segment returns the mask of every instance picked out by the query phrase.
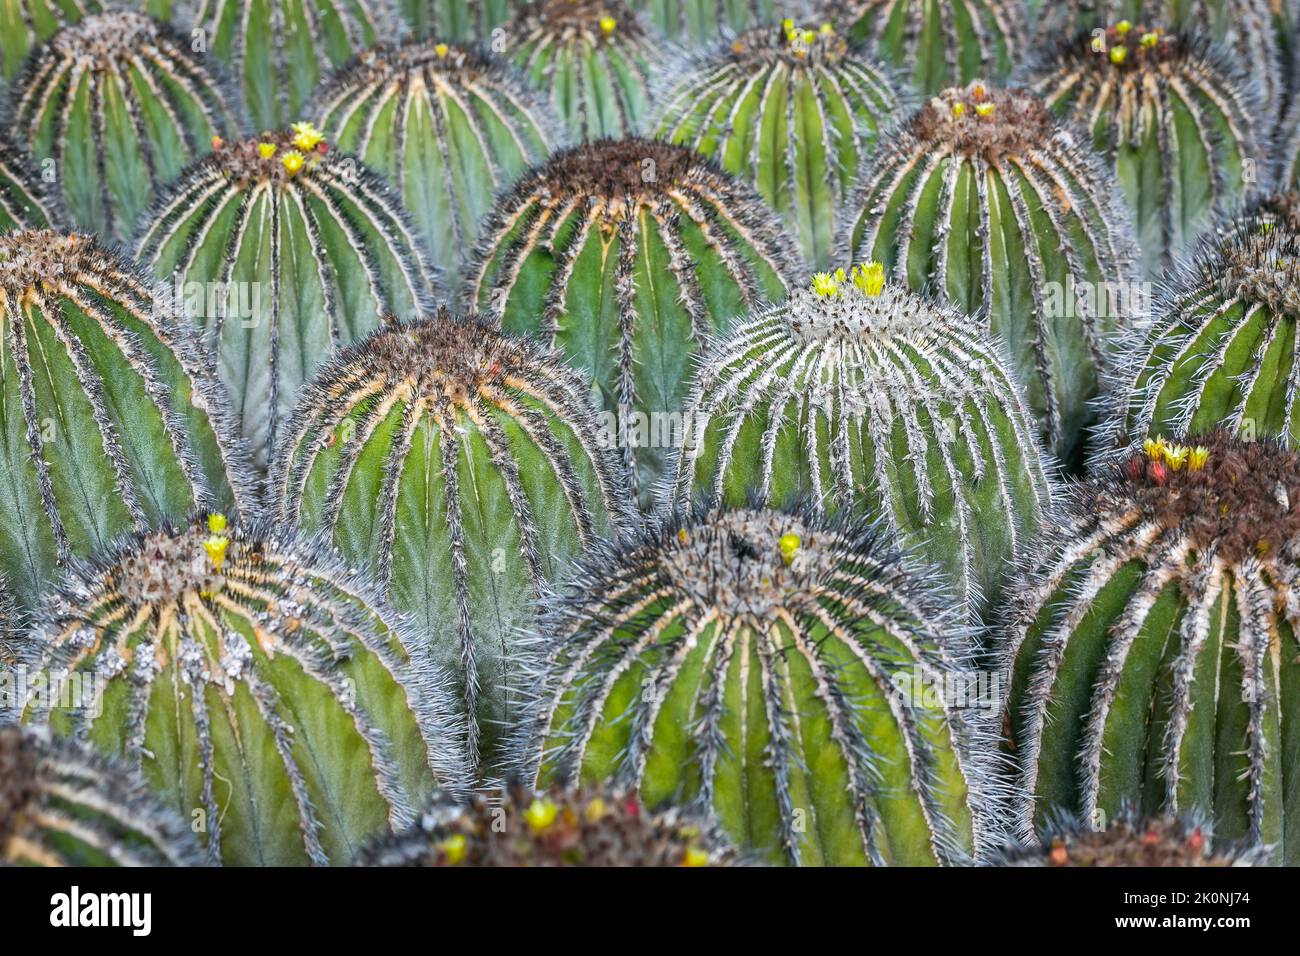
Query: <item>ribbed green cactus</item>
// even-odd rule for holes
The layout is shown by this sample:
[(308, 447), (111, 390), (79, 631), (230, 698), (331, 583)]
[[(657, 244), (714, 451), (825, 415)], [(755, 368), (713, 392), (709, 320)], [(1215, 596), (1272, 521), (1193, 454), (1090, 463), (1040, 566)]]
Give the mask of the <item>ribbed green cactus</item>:
[(670, 465), (668, 500), (679, 505), (710, 495), (740, 506), (753, 496), (775, 507), (807, 498), (826, 511), (850, 509), (878, 515), (943, 571), (962, 602), (979, 615), (996, 606), (1009, 567), (1025, 553), (1048, 508), (1049, 492), (1032, 425), (998, 350), (970, 318), (894, 285), (884, 286), (880, 265), (855, 268), (852, 280), (817, 275), (813, 291), (797, 290), (788, 301), (748, 317), (702, 358), (685, 411), (690, 440)]
[(890, 79), (868, 59), (850, 50), (845, 40), (828, 27), (817, 31), (771, 26), (748, 31), (684, 73), (658, 116), (658, 136), (692, 147), (753, 184), (766, 201), (781, 214), (799, 239), (806, 261), (819, 267), (830, 262), (837, 223), (860, 165), (899, 105)]
[(1145, 308), (1136, 279), (1131, 219), (1099, 158), (1072, 130), (1053, 120), (1039, 100), (1021, 91), (995, 89), (979, 82), (951, 89), (936, 96), (899, 129), (862, 168), (838, 251), (841, 260), (879, 260), (898, 280), (919, 291), (934, 290), (964, 312), (984, 317), (1011, 357), (1047, 447), (1070, 468), (1078, 467), (1102, 377), (1112, 360), (1113, 341), (1124, 318)]
[(535, 163), (544, 160), (563, 138), (548, 102), (517, 80), (515, 72), (501, 61), (472, 50), (433, 42), (368, 50), (318, 97), (322, 129), (339, 148), (355, 154), (397, 187), (436, 263), (452, 265), (470, 252), (496, 196)]
[(32, 630), (30, 663), (56, 686), (103, 688), (97, 703), (30, 688), (26, 717), (47, 718), (61, 736), (76, 733), (108, 753), (123, 756), (205, 839), (210, 859), (232, 865), (287, 865), (347, 863), (365, 842), (389, 830), (408, 827), (439, 784), (457, 789), (467, 783), (467, 762), (446, 672), (425, 657), (361, 579), (312, 544), (270, 525), (237, 530), (216, 513), (185, 526), (135, 536), (74, 571), (42, 612)]
[(650, 77), (652, 67), (661, 67), (668, 53), (654, 35), (648, 32), (623, 0), (536, 0), (523, 6), (504, 27), (505, 55), (521, 68), (532, 85), (549, 96), (574, 142), (640, 133), (650, 110)]
[(1153, 817), (1144, 819), (1130, 811), (1106, 823), (1104, 829), (1095, 829), (1072, 817), (1056, 820), (1041, 830), (1035, 843), (1010, 847), (993, 859), (994, 865), (1025, 867), (1222, 867), (1264, 865), (1267, 856), (1257, 848), (1234, 846), (1212, 848), (1212, 830), (1207, 824), (1188, 818)]
[(0, 140), (0, 232), (29, 228), (47, 228), (65, 218), (57, 197), (46, 190), (29, 155)]
[(589, 374), (603, 410), (617, 418), (617, 441), (643, 505), (661, 473), (667, 449), (680, 442), (683, 424), (680, 414), (692, 357), (703, 340), (749, 308), (782, 298), (797, 268), (797, 255), (782, 247), (778, 225), (754, 192), (690, 150), (654, 141), (633, 138), (589, 144), (561, 153), (529, 174), (500, 203), (486, 226), (462, 298), (483, 311), (500, 313), (506, 330), (541, 334)]
[(636, 789), (647, 807), (668, 801), (710, 812), (741, 849), (778, 863), (933, 865), (965, 862), (982, 849), (996, 825), (987, 802), (996, 778), (989, 763), (997, 717), (959, 708), (963, 690), (976, 696), (967, 632), (953, 614), (938, 611), (929, 583), (909, 572), (873, 529), (849, 522), (829, 523), (808, 513), (745, 510), (702, 510), (590, 559), (574, 587), (551, 606), (541, 647), (550, 664), (524, 751), (542, 785), (606, 781)]
[(64, 25), (77, 22), (89, 14), (100, 11), (102, 5), (96, 0), (0, 0), (0, 76), (6, 82), (12, 82), (19, 72), (31, 51), (43, 43)]
[(1300, 864), (1300, 841), (1290, 824), (1300, 803), (1300, 778), (1286, 769), (1300, 744), (1293, 708), (1300, 681), (1300, 619), (1293, 593), (1300, 580), (1300, 456), (1267, 442), (1247, 443), (1217, 431), (1193, 447), (1154, 440), (1099, 479), (1075, 489), (1048, 551), (1014, 595), (1005, 638), (1011, 676), (1008, 719), (1024, 796), (1017, 809), (1018, 825), (1026, 832), (1059, 809), (1093, 822), (1099, 810), (1110, 819), (1129, 806), (1143, 813), (1200, 814), (1212, 822), (1216, 847), (1242, 840), (1273, 847), (1276, 863)]
[(918, 94), (929, 96), (951, 85), (967, 83), (981, 76), (998, 82), (1006, 79), (1021, 52), (1020, 46), (1026, 33), (1026, 12), (1020, 0), (818, 0), (817, 19), (836, 23), (847, 32), (851, 42), (863, 43), (909, 77)]
[(238, 126), (224, 99), (221, 82), (189, 48), (189, 43), (168, 27), (134, 11), (116, 10), (88, 17), (52, 36), (16, 82), (12, 103), (12, 122), (38, 164), (53, 160), (55, 175), (73, 221), (80, 227), (120, 240), (129, 239), (139, 216), (146, 210), (158, 189), (179, 174), (187, 162), (210, 151), (212, 140)]
[(617, 533), (629, 513), (617, 455), (603, 440), (584, 379), (532, 340), (504, 337), (494, 323), (472, 316), (461, 320), (444, 311), (414, 325), (388, 327), (342, 355), (305, 388), (297, 414), (287, 427), (273, 478), (274, 503), (282, 516), (327, 534), (346, 560), (377, 578), (446, 668), (458, 674), (459, 692), (469, 719), (470, 752), (492, 762), (501, 728), (515, 718), (520, 698), (517, 631), (532, 622), (538, 594), (563, 573), (568, 562), (602, 536)]
[(154, 207), (138, 241), (137, 256), (161, 281), (170, 283), (186, 314), (201, 328), (232, 395), (238, 420), (260, 466), (266, 464), (280, 428), (296, 402), (298, 389), (336, 349), (359, 341), (391, 313), (407, 319), (429, 308), (436, 295), (434, 271), (398, 198), (356, 158), (329, 151), (319, 131), (302, 122), (290, 131), (225, 145), (190, 169)]
[(187, 0), (188, 11), (177, 18), (191, 29), (203, 31), (207, 51), (228, 68), (229, 74), (237, 81), (254, 128), (261, 130), (281, 129), (300, 116), (323, 78), (362, 50), (382, 41), (397, 41), (403, 32), (401, 19), (386, 0)]
[[(413, 35), (418, 38), (432, 38), (444, 41), (468, 41), (488, 38), (493, 30), (508, 20), (513, 10), (523, 0), (398, 0), (397, 4), (403, 19)], [(380, 40), (391, 41), (392, 36), (381, 36)]]
[(775, 23), (781, 14), (791, 11), (794, 5), (802, 5), (802, 0), (793, 5), (783, 0), (631, 0), (630, 5), (665, 35), (672, 38), (701, 43), (708, 43), (716, 40), (727, 31), (742, 31), (767, 23)]
[(52, 738), (48, 732), (0, 724), (0, 866), (202, 866), (204, 857), (186, 822), (160, 805), (157, 799), (136, 776), (84, 746)]
[(1199, 41), (1123, 22), (1100, 34), (1084, 34), (1068, 42), (1059, 53), (1034, 71), (1029, 87), (1044, 98), (1051, 110), (1091, 132), (1095, 147), (1107, 155), (1135, 217), (1142, 268), (1149, 277), (1172, 265), (1176, 257), (1190, 250), (1216, 216), (1229, 214), (1244, 202), (1267, 173), (1269, 161), (1259, 150), (1256, 120), (1263, 115), (1257, 80), (1244, 74), (1244, 64), (1229, 67)]
[(0, 570), (21, 608), (33, 608), (61, 562), (95, 553), (121, 534), (184, 516), (194, 507), (248, 510), (247, 471), (235, 446), (227, 402), (191, 336), (133, 264), (103, 250), (92, 237), (31, 230), (0, 236), (0, 490)]

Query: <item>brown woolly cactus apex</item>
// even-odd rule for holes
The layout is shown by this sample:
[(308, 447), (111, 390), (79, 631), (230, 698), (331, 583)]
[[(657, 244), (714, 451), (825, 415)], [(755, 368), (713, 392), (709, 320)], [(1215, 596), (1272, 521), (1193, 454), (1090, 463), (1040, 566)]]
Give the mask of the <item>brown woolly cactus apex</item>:
[(697, 867), (738, 866), (741, 859), (711, 823), (670, 807), (657, 811), (644, 807), (635, 795), (595, 784), (574, 789), (555, 787), (539, 792), (516, 786), (492, 799), (480, 794), (467, 804), (458, 799), (436, 799), (414, 828), (367, 848), (354, 863), (359, 866), (498, 867)]
[(1143, 819), (1132, 813), (1125, 813), (1098, 831), (1068, 817), (1054, 822), (1040, 833), (1037, 843), (1008, 849), (992, 861), (994, 865), (1025, 867), (1135, 867), (1217, 868), (1266, 864), (1266, 854), (1257, 849), (1236, 847), (1212, 848), (1211, 831), (1206, 824), (1187, 818), (1155, 817)]
[(203, 866), (204, 857), (187, 824), (179, 815), (162, 807), (153, 793), (133, 774), (82, 745), (52, 738), (47, 731), (0, 724), (0, 866)]
[(1044, 538), (1050, 547), (1016, 591), (1004, 636), (1011, 678), (1008, 719), (1024, 796), (1016, 812), (1024, 836), (1059, 810), (1090, 821), (1133, 807), (1146, 814), (1197, 814), (1212, 823), (1216, 848), (1243, 841), (1254, 847), (1270, 846), (1275, 863), (1300, 863), (1300, 841), (1288, 823), (1300, 802), (1300, 779), (1290, 764), (1300, 747), (1294, 711), (1300, 679), (1300, 601), (1300, 455), (1267, 441), (1250, 444), (1217, 432), (1178, 445), (1159, 438), (1072, 492), (1060, 525)]

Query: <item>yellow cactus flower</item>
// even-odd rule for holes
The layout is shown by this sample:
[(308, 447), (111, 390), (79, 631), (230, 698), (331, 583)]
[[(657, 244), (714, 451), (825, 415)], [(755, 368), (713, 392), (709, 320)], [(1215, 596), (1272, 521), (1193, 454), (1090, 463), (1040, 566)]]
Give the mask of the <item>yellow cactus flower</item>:
[(207, 519), (208, 530), (214, 534), (219, 534), (227, 528), (227, 520), (224, 514), (218, 513), (210, 513)]
[(440, 43), (435, 46), (434, 51), (438, 58), (445, 59), (449, 52), (449, 46), (445, 43)]
[(832, 24), (828, 22), (829, 23), (823, 23), (820, 28), (820, 34), (828, 36), (834, 34), (834, 28)]
[(301, 122), (293, 124), (292, 129), (294, 133), (293, 143), (298, 149), (308, 152), (314, 149), (324, 138), (323, 134), (309, 122)]
[(802, 543), (800, 536), (793, 533), (788, 533), (781, 536), (778, 542), (778, 547), (784, 563), (788, 566), (792, 563)]
[(682, 865), (685, 867), (694, 868), (705, 867), (709, 865), (708, 853), (698, 848), (693, 847), (686, 850)]
[(812, 283), (812, 291), (820, 297), (825, 298), (832, 296), (838, 293), (839, 287), (834, 277), (827, 273), (818, 273), (813, 276)]
[(1165, 460), (1173, 471), (1181, 470), (1188, 459), (1190, 451), (1187, 447), (1180, 445), (1174, 445), (1166, 450), (1164, 456)]
[(884, 264), (872, 261), (855, 268), (855, 276), (854, 281), (856, 286), (867, 295), (874, 298), (880, 295), (883, 290), (885, 282)]
[(1157, 45), (1159, 41), (1159, 34), (1155, 32), (1149, 32), (1142, 35), (1140, 39), (1140, 42), (1143, 47), (1151, 48)]
[(1191, 471), (1198, 471), (1205, 467), (1208, 461), (1209, 451), (1205, 446), (1197, 446), (1190, 451), (1188, 458), (1188, 469)]
[(456, 834), (438, 843), (438, 848), (448, 865), (457, 865), (462, 862), (466, 854), (467, 840), (464, 834)]
[(594, 823), (598, 821), (605, 815), (606, 809), (605, 801), (601, 797), (597, 797), (590, 801), (585, 809), (584, 814), (587, 820)]
[(1116, 65), (1121, 65), (1126, 61), (1127, 53), (1127, 48), (1123, 46), (1115, 46), (1110, 51), (1109, 57), (1112, 63)]
[(214, 535), (204, 540), (204, 547), (210, 562), (216, 571), (220, 571), (223, 566), (229, 544), (229, 539), (218, 535)]
[(257, 148), (260, 156), (264, 159), (269, 159), (276, 153), (277, 149), (275, 144), (267, 142), (260, 142)]
[(609, 35), (615, 31), (617, 24), (616, 18), (605, 16), (598, 21), (601, 29), (604, 34)]
[(282, 159), (282, 164), (289, 174), (295, 174), (300, 171), (304, 163), (305, 159), (304, 155), (295, 149), (285, 154)]
[(959, 117), (963, 116), (966, 111), (966, 105), (961, 102), (956, 102), (952, 104), (951, 110), (954, 116)]
[(983, 102), (975, 104), (975, 110), (978, 115), (982, 117), (987, 117), (993, 114), (995, 110), (995, 104), (992, 102)]
[(533, 800), (524, 813), (525, 820), (531, 829), (535, 831), (543, 831), (554, 822), (558, 815), (558, 806), (551, 800), (544, 798), (538, 798)]
[(1115, 29), (1118, 34), (1122, 36), (1126, 35), (1132, 28), (1132, 23), (1127, 20), (1121, 20), (1115, 25)]

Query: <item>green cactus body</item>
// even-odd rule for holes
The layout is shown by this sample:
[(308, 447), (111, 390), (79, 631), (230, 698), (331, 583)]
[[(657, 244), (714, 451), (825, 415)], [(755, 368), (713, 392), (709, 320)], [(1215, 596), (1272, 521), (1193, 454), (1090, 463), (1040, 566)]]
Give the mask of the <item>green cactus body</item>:
[(918, 291), (933, 289), (967, 314), (984, 316), (1010, 356), (1047, 448), (1070, 468), (1078, 467), (1102, 377), (1109, 366), (1111, 345), (1123, 317), (1139, 311), (1131, 219), (1096, 155), (1071, 130), (1054, 121), (1039, 101), (1023, 92), (988, 88), (978, 81), (969, 87), (950, 89), (933, 98), (863, 165), (839, 258), (884, 262), (894, 277)]
[(296, 417), (288, 425), (273, 478), (275, 504), (283, 517), (328, 535), (347, 561), (376, 577), (443, 665), (458, 675), (460, 697), (469, 719), (469, 748), (487, 764), (496, 758), (499, 729), (516, 717), (519, 696), (517, 633), (532, 621), (538, 596), (596, 536), (616, 534), (629, 512), (615, 452), (602, 446), (586, 383), (561, 358), (529, 340), (504, 337), (494, 323), (442, 313), (411, 326), (390, 326), (341, 356), (305, 389)]
[(91, 16), (55, 34), (17, 80), (13, 97), (13, 122), (38, 162), (51, 158), (72, 222), (107, 238), (126, 240), (160, 187), (174, 179), (189, 161), (210, 151), (212, 139), (236, 128), (237, 122), (225, 102), (220, 82), (189, 49), (189, 44), (166, 26), (134, 11), (119, 10)]
[(540, 695), (524, 764), (543, 785), (609, 782), (636, 789), (646, 806), (675, 803), (709, 812), (741, 850), (772, 861), (809, 865), (930, 865), (962, 863), (980, 851), (991, 825), (984, 787), (994, 778), (985, 762), (995, 746), (991, 723), (949, 708), (946, 696), (919, 690), (970, 677), (968, 632), (936, 606), (923, 580), (910, 574), (874, 531), (805, 514), (723, 509), (676, 520), (589, 562), (584, 576), (549, 609), (544, 649), (550, 664)]
[(5, 82), (12, 82), (17, 76), (31, 51), (43, 43), (63, 26), (78, 22), (89, 14), (99, 12), (101, 7), (97, 0), (0, 0), (0, 74)]
[(1152, 441), (1100, 479), (1076, 489), (1050, 547), (1014, 596), (1005, 635), (1010, 677), (1008, 725), (1020, 769), (1022, 795), (1016, 823), (1026, 832), (1061, 810), (1088, 821), (1114, 817), (1128, 806), (1146, 814), (1199, 814), (1212, 822), (1216, 846), (1242, 841), (1274, 848), (1275, 863), (1300, 864), (1300, 840), (1295, 829), (1300, 781), (1290, 766), (1299, 745), (1293, 712), (1300, 675), (1295, 589), (1300, 580), (1300, 457), (1269, 442), (1242, 442), (1217, 431), (1195, 448)]
[(186, 822), (161, 806), (155, 796), (135, 775), (84, 746), (52, 737), (47, 731), (0, 725), (0, 866), (84, 867), (89, 866), (201, 866), (205, 859)]
[(49, 706), (62, 695), (34, 693), (23, 709), (28, 719), (48, 719), (59, 736), (76, 735), (103, 751), (123, 758), (185, 819), (200, 820), (210, 859), (232, 865), (347, 864), (363, 843), (392, 829), (408, 827), (439, 784), (457, 789), (467, 783), (467, 763), (446, 673), (415, 650), (392, 612), (371, 596), (365, 583), (314, 545), (271, 528), (233, 529), (217, 514), (182, 527), (139, 535), (74, 571), (32, 626), (32, 666), (74, 687), (73, 678), (103, 682), (100, 707)]
[(296, 124), (293, 131), (227, 145), (191, 168), (156, 205), (139, 240), (136, 255), (161, 281), (171, 282), (187, 316), (201, 327), (235, 403), (235, 414), (260, 466), (266, 465), (280, 428), (296, 402), (298, 389), (335, 350), (365, 338), (389, 313), (407, 319), (429, 308), (436, 295), (433, 270), (398, 198), (354, 157), (328, 151), (320, 134), (307, 124)]
[(659, 116), (658, 136), (688, 146), (717, 161), (724, 169), (751, 182), (771, 207), (779, 211), (800, 241), (806, 261), (819, 267), (830, 262), (837, 223), (859, 167), (899, 104), (889, 79), (867, 59), (851, 51), (842, 37), (826, 32), (771, 27), (745, 33), (683, 75)]
[(3, 579), (0, 577), (0, 675), (16, 661), (17, 646), (21, 639), (21, 619), (14, 599)]
[[(521, 0), (398, 0), (397, 5), (405, 22), (414, 37), (450, 41), (469, 41), (487, 38), (493, 30), (507, 21)], [(383, 41), (393, 38), (380, 36)]]
[(1092, 135), (1095, 147), (1107, 155), (1134, 215), (1143, 271), (1150, 277), (1171, 266), (1175, 259), (1193, 248), (1200, 235), (1212, 226), (1214, 217), (1234, 212), (1253, 192), (1254, 177), (1263, 174), (1266, 164), (1257, 153), (1256, 117), (1261, 115), (1254, 82), (1226, 69), (1197, 43), (1158, 30), (1120, 25), (1102, 34), (1084, 34), (1069, 42), (1062, 52), (1035, 71), (1029, 85), (1056, 114), (1076, 123)]
[(1025, 29), (1025, 11), (1018, 0), (836, 0), (824, 0), (817, 6), (818, 17), (839, 25), (854, 44), (866, 43), (890, 65), (909, 76), (916, 91), (925, 97), (948, 87), (984, 77), (1000, 82), (1007, 78), (1020, 52), (1018, 46)]
[(784, 4), (779, 5), (775, 0), (631, 0), (630, 5), (665, 35), (671, 38), (698, 43), (710, 43), (729, 31), (742, 31), (767, 23), (775, 23), (779, 15), (789, 8)]
[(367, 51), (319, 97), (321, 127), (340, 148), (359, 157), (398, 188), (436, 263), (451, 265), (469, 254), (497, 194), (507, 188), (532, 165), (545, 159), (562, 138), (549, 103), (517, 80), (515, 72), (504, 63), (472, 50), (431, 43)]
[(21, 229), (50, 227), (62, 220), (64, 216), (56, 197), (49, 194), (38, 179), (29, 173), (32, 163), (31, 157), (0, 139), (0, 233)]
[(670, 465), (668, 501), (680, 505), (701, 497), (715, 497), (739, 506), (754, 497), (777, 508), (806, 498), (828, 512), (848, 507), (879, 517), (944, 572), (962, 603), (979, 615), (996, 606), (1009, 568), (1025, 551), (1041, 524), (1050, 494), (1030, 420), (997, 350), (971, 319), (896, 286), (862, 288), (819, 275), (820, 291), (797, 291), (786, 303), (758, 312), (740, 324), (702, 358), (685, 411), (691, 438)]
[(574, 142), (604, 138), (616, 138), (641, 132), (650, 111), (650, 68), (662, 67), (667, 51), (645, 30), (633, 12), (620, 0), (537, 0), (522, 7), (504, 28), (506, 57), (521, 68), (530, 84), (548, 95)]
[(134, 266), (100, 248), (93, 238), (34, 230), (0, 236), (0, 409), (0, 570), (22, 610), (34, 608), (61, 563), (98, 552), (118, 536), (183, 516), (196, 507), (248, 510), (247, 472), (237, 452), (224, 396), (183, 324), (152, 298), (153, 288)]
[(680, 442), (684, 424), (680, 417), (692, 357), (702, 342), (749, 308), (782, 298), (796, 267), (781, 246), (779, 227), (754, 192), (690, 150), (654, 140), (601, 141), (563, 152), (519, 181), (512, 194), (502, 198), (485, 229), (462, 297), (481, 310), (499, 312), (506, 330), (541, 334), (589, 374), (601, 408), (618, 419), (617, 440), (643, 505), (662, 471), (666, 449)]
[(379, 42), (400, 39), (402, 21), (384, 0), (189, 0), (191, 7), (186, 20), (193, 28), (205, 31), (208, 51), (224, 64), (238, 84), (253, 127), (258, 130), (278, 130), (300, 117), (324, 77), (361, 51)]

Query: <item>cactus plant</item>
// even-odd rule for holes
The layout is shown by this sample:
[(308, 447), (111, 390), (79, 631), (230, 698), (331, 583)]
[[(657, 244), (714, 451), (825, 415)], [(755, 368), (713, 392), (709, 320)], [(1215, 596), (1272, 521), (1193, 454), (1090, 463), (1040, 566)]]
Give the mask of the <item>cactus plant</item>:
[(890, 65), (909, 75), (916, 92), (927, 97), (949, 86), (963, 84), (983, 76), (999, 83), (1007, 78), (1020, 53), (1019, 46), (1025, 31), (1025, 10), (1018, 0), (833, 0), (821, 0), (816, 8), (819, 18), (839, 24), (854, 44), (866, 43)]
[(698, 821), (673, 807), (657, 813), (642, 807), (636, 796), (601, 785), (571, 789), (555, 787), (540, 792), (512, 786), (494, 800), (478, 794), (467, 806), (462, 800), (436, 798), (414, 828), (366, 848), (356, 863), (361, 866), (544, 867), (693, 867), (738, 865), (738, 855), (707, 821)]
[(246, 469), (236, 444), (225, 399), (203, 356), (176, 317), (152, 298), (153, 288), (134, 265), (103, 249), (93, 238), (38, 230), (0, 235), (0, 409), (0, 570), (21, 609), (31, 610), (60, 565), (74, 556), (87, 557), (124, 533), (183, 516), (197, 506), (246, 511), (250, 506)]
[(90, 16), (57, 32), (30, 62), (14, 87), (11, 120), (38, 161), (51, 160), (72, 220), (81, 227), (118, 240), (127, 239), (158, 188), (173, 179), (190, 160), (209, 151), (212, 139), (236, 128), (236, 118), (224, 102), (222, 84), (172, 29), (142, 14), (123, 9)]
[(473, 50), (432, 42), (396, 47), (382, 47), (366, 51), (319, 96), (322, 130), (342, 149), (356, 155), (398, 188), (436, 263), (451, 265), (468, 254), (477, 238), (479, 224), (491, 210), (496, 194), (509, 186), (532, 165), (545, 159), (562, 139), (549, 103), (516, 79), (516, 72), (500, 61)]
[(3, 0), (0, 4), (0, 78), (5, 82), (13, 82), (32, 50), (44, 43), (63, 26), (78, 22), (86, 16), (101, 11), (101, 5), (95, 0)]
[(698, 43), (707, 43), (715, 40), (728, 31), (738, 32), (766, 23), (775, 23), (779, 15), (790, 10), (790, 5), (783, 0), (778, 4), (777, 0), (631, 0), (630, 5), (663, 34), (671, 38)]
[(997, 605), (1008, 564), (1026, 552), (1048, 506), (1049, 491), (1031, 423), (998, 351), (972, 319), (884, 280), (881, 264), (869, 264), (840, 279), (819, 273), (811, 290), (797, 290), (789, 300), (748, 317), (702, 358), (685, 411), (691, 438), (669, 466), (667, 500), (680, 506), (700, 496), (714, 496), (740, 506), (752, 495), (776, 507), (807, 497), (827, 512), (850, 508), (880, 517), (945, 572), (959, 599), (978, 615)]
[(1300, 572), (1300, 455), (1267, 440), (1250, 444), (1216, 431), (1192, 446), (1156, 439), (1074, 491), (1050, 547), (1015, 592), (1004, 637), (1011, 677), (1007, 720), (1021, 774), (1016, 824), (1026, 833), (1058, 810), (1092, 821), (1131, 807), (1144, 814), (1198, 814), (1213, 823), (1215, 847), (1242, 841), (1272, 848), (1276, 863), (1300, 863), (1300, 844), (1288, 823), (1300, 798), (1296, 776), (1283, 770), (1299, 743), (1292, 713), (1300, 652), (1295, 635), (1300, 620), (1292, 597)]
[(504, 54), (522, 69), (531, 85), (548, 94), (574, 142), (640, 133), (649, 113), (651, 66), (661, 66), (670, 55), (643, 26), (623, 0), (535, 0), (522, 6), (503, 28)]
[(334, 68), (340, 67), (362, 50), (382, 41), (398, 40), (404, 34), (402, 20), (386, 0), (194, 0), (187, 0), (185, 12), (177, 17), (191, 29), (201, 31), (208, 52), (226, 66), (242, 92), (242, 98), (256, 130), (281, 129), (300, 116), (322, 79)]
[(1193, 819), (1164, 817), (1142, 818), (1128, 810), (1098, 831), (1067, 815), (1044, 828), (1034, 843), (1012, 847), (995, 857), (995, 865), (1026, 867), (1182, 867), (1213, 868), (1260, 865), (1266, 861), (1258, 848), (1240, 847), (1212, 848), (1210, 827)]
[(606, 781), (636, 790), (647, 807), (670, 802), (709, 812), (740, 848), (773, 863), (931, 865), (964, 862), (980, 851), (996, 826), (988, 804), (995, 717), (978, 718), (938, 690), (971, 681), (969, 633), (934, 601), (935, 593), (872, 528), (856, 522), (818, 518), (813, 512), (700, 508), (589, 559), (576, 584), (549, 606), (542, 647), (550, 664), (539, 690), (536, 712), (521, 732), (522, 765), (544, 786)]
[(56, 685), (94, 678), (104, 687), (99, 706), (52, 707), (61, 695), (48, 691), (23, 705), (27, 719), (48, 719), (60, 737), (75, 733), (140, 770), (169, 806), (195, 822), (213, 862), (266, 865), (348, 863), (360, 845), (389, 829), (407, 828), (438, 785), (464, 787), (468, 768), (446, 673), (415, 649), (395, 614), (373, 597), (363, 578), (341, 567), (317, 546), (271, 526), (232, 527), (217, 513), (190, 523), (129, 537), (94, 561), (78, 565), (36, 618), (28, 659)]
[(1262, 116), (1257, 81), (1230, 66), (1199, 41), (1123, 21), (1101, 34), (1082, 34), (1033, 71), (1029, 87), (1044, 98), (1052, 112), (1074, 121), (1091, 133), (1096, 148), (1107, 155), (1135, 217), (1142, 269), (1149, 276), (1171, 266), (1176, 257), (1193, 249), (1199, 236), (1213, 224), (1214, 217), (1231, 213), (1248, 200), (1269, 164), (1258, 152), (1256, 118)]
[(412, 325), (387, 327), (333, 361), (305, 388), (298, 411), (286, 429), (271, 486), (281, 516), (328, 535), (350, 565), (365, 569), (387, 588), (395, 606), (409, 615), (437, 658), (458, 677), (472, 752), (492, 764), (500, 728), (515, 718), (519, 698), (516, 632), (531, 621), (538, 595), (597, 536), (617, 533), (629, 510), (615, 452), (603, 445), (584, 379), (535, 342), (503, 336), (495, 324), (472, 315), (462, 319), (445, 311)]
[(155, 206), (138, 241), (137, 256), (161, 281), (170, 282), (188, 317), (202, 328), (235, 403), (235, 412), (260, 467), (266, 464), (283, 418), (292, 411), (299, 388), (334, 350), (362, 339), (390, 312), (407, 319), (429, 308), (436, 295), (434, 271), (397, 197), (354, 157), (328, 151), (322, 135), (310, 124), (299, 123), (290, 131), (227, 144), (191, 168)]
[(656, 141), (633, 138), (593, 143), (562, 152), (524, 177), (499, 203), (485, 228), (466, 280), (464, 299), (482, 311), (500, 313), (506, 330), (541, 334), (590, 375), (602, 409), (618, 418), (618, 439), (630, 477), (644, 504), (661, 471), (666, 448), (681, 439), (681, 404), (692, 355), (706, 336), (722, 328), (748, 308), (783, 297), (798, 260), (782, 250), (778, 225), (754, 192), (690, 150)]
[(65, 218), (57, 196), (49, 194), (38, 177), (30, 174), (32, 163), (31, 157), (0, 139), (0, 233), (28, 228), (46, 228), (56, 224)]
[(850, 50), (845, 40), (828, 25), (814, 32), (796, 27), (766, 27), (746, 32), (683, 74), (656, 122), (659, 136), (713, 158), (728, 171), (750, 181), (799, 238), (806, 261), (821, 268), (830, 261), (837, 222), (859, 166), (899, 104), (890, 79), (867, 58)]
[(408, 28), (416, 38), (432, 38), (444, 41), (467, 41), (483, 39), (508, 20), (514, 8), (519, 5), (517, 0), (399, 0), (397, 5)]
[(919, 291), (933, 289), (966, 313), (984, 317), (1011, 357), (1047, 447), (1067, 466), (1077, 467), (1103, 375), (1111, 364), (1111, 344), (1124, 318), (1144, 306), (1136, 280), (1131, 218), (1114, 191), (1100, 160), (1073, 130), (1054, 120), (1039, 100), (1023, 91), (996, 89), (978, 81), (940, 93), (902, 125), (863, 167), (840, 241), (840, 259), (880, 260), (897, 279)]
[(204, 857), (187, 824), (177, 814), (162, 809), (156, 798), (138, 778), (84, 746), (52, 737), (47, 731), (0, 724), (0, 866), (202, 866)]

